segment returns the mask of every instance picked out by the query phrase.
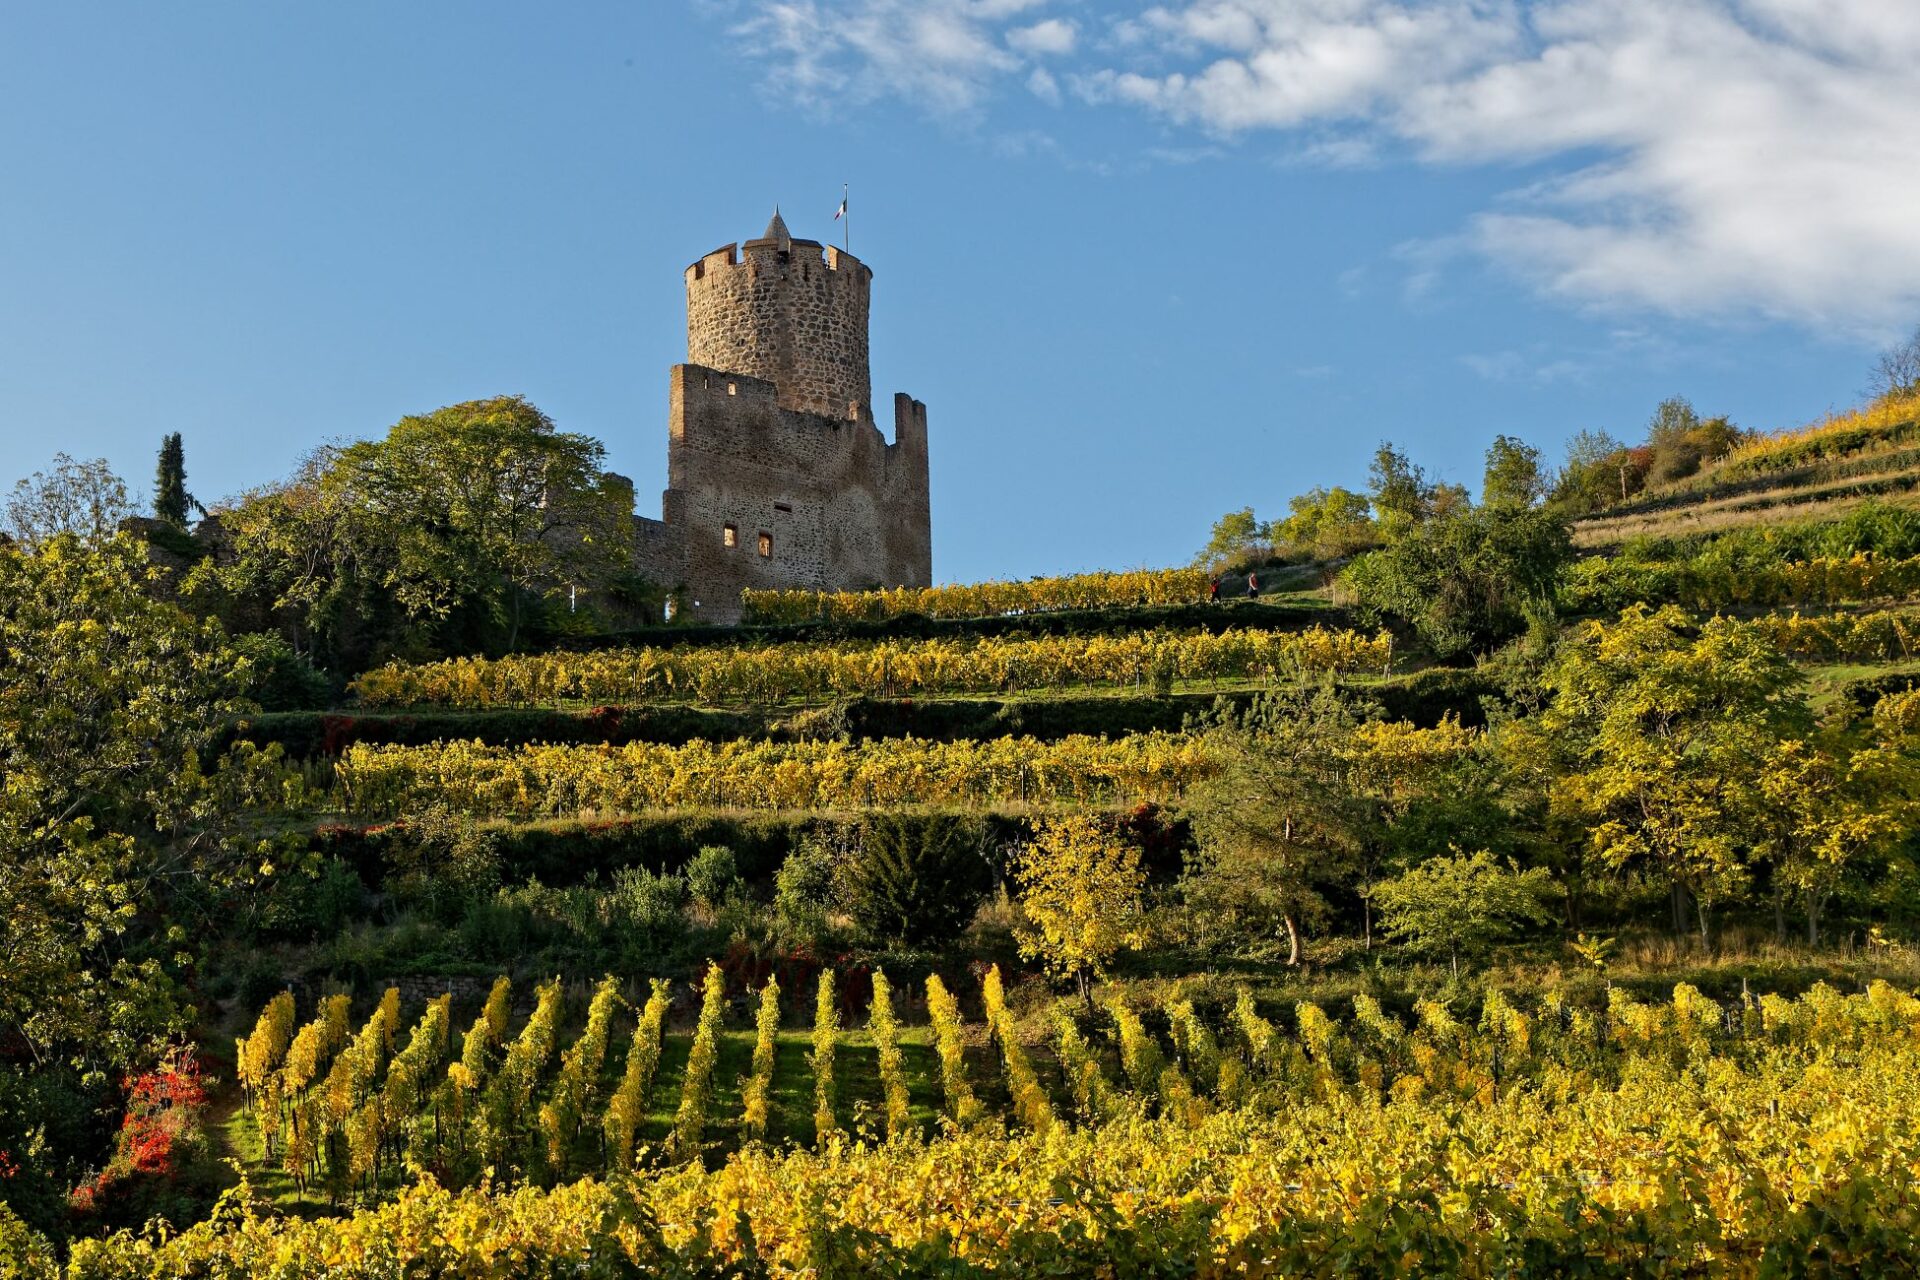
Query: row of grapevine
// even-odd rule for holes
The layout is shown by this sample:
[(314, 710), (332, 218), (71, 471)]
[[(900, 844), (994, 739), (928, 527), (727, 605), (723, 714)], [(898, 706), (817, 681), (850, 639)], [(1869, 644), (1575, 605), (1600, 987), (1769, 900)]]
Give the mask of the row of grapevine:
[(373, 707), (429, 705), (476, 707), (547, 705), (568, 702), (632, 705), (661, 701), (758, 702), (857, 696), (893, 697), (1051, 689), (1080, 685), (1139, 685), (1158, 674), (1180, 680), (1297, 679), (1310, 675), (1389, 670), (1393, 637), (1316, 627), (1295, 632), (1239, 628), (1218, 633), (1150, 631), (1107, 635), (721, 647), (648, 648), (455, 659), (420, 665), (393, 664), (361, 675), (352, 686), (361, 703)]
[(721, 969), (715, 965), (709, 967), (703, 985), (702, 1004), (682, 1082), (682, 1091), (668, 1148), (675, 1158), (683, 1161), (700, 1159), (703, 1152), (714, 1084), (713, 1078), (718, 1056), (718, 1039), (724, 1011), (725, 985)]
[(883, 1092), (886, 1132), (890, 1139), (905, 1136), (911, 1124), (909, 1091), (906, 1083), (903, 1058), (898, 1041), (898, 1027), (893, 1006), (891, 986), (884, 972), (876, 968), (873, 975), (869, 1020), (869, 1030), (876, 1049), (877, 1065)]
[(834, 1072), (835, 1050), (839, 1032), (837, 989), (832, 968), (821, 971), (818, 984), (810, 1061), (815, 1081), (814, 1131), (817, 1143), (826, 1143), (837, 1130), (836, 1109), (837, 1092)]
[(1750, 624), (1782, 652), (1795, 657), (1831, 661), (1847, 660), (1868, 661), (1914, 658), (1920, 651), (1920, 613), (1905, 611), (1878, 611), (1861, 613), (1837, 613), (1823, 616), (1771, 615), (1755, 619)]
[(1050, 1100), (1019, 1041), (1012, 1018), (1006, 1006), (999, 965), (993, 965), (983, 981), (983, 1001), (989, 1034), (1000, 1050), (1007, 1077), (1014, 1113), (1023, 1125), (1034, 1132), (1044, 1132), (1053, 1125), (1054, 1115)]
[(1624, 557), (1590, 557), (1570, 566), (1562, 594), (1569, 608), (1582, 612), (1613, 612), (1638, 602), (1675, 603), (1701, 611), (1737, 607), (1829, 606), (1883, 600), (1906, 600), (1920, 593), (1920, 557), (1891, 558), (1864, 551), (1849, 556), (1755, 564), (1702, 555), (1682, 560), (1643, 561)]
[(1201, 742), (1192, 736), (1154, 732), (1114, 740), (1078, 735), (1047, 742), (1025, 736), (944, 742), (911, 739), (877, 739), (858, 742), (632, 744), (617, 746), (550, 745), (507, 747), (464, 741), (420, 746), (354, 744), (335, 765), (335, 800), (341, 808), (356, 815), (384, 817), (410, 813), (438, 802), (472, 815), (531, 818), (689, 808), (783, 809), (792, 810), (1008, 804), (1074, 804), (1175, 799), (1210, 770)]
[[(1265, 1036), (1268, 1018), (1241, 1006), (1231, 1024), (1277, 1046), (1260, 1076), (1300, 1072), (1307, 1083), (1284, 1107), (1221, 1107), (1195, 1120), (1173, 1114), (1046, 1131), (968, 1125), (923, 1141), (776, 1149), (750, 1144), (718, 1166), (615, 1185), (586, 1179), (549, 1190), (455, 1191), (433, 1182), (401, 1192), (398, 1201), (335, 1220), (272, 1216), (245, 1206), (179, 1233), (126, 1234), (75, 1243), (67, 1280), (171, 1276), (499, 1273), (676, 1275), (804, 1274), (829, 1258), (845, 1274), (1324, 1274), (1332, 1258), (1351, 1274), (1727, 1276), (1898, 1274), (1920, 1229), (1911, 1176), (1920, 1165), (1920, 1000), (1879, 983), (1858, 996), (1817, 987), (1802, 998), (1764, 997), (1726, 1007), (1685, 989), (1658, 1003), (1617, 995), (1603, 1008), (1495, 999), (1472, 1022), (1424, 1000), (1410, 1025), (1374, 1005), (1351, 1021), (1321, 1024), (1304, 1004), (1293, 1012), (1297, 1035)], [(1531, 1080), (1515, 1061), (1569, 1064)], [(1402, 1060), (1407, 1074), (1384, 1081), (1371, 1069)]]
[(1209, 576), (1198, 568), (1103, 572), (1011, 582), (991, 582), (923, 588), (900, 588), (860, 592), (816, 592), (801, 590), (744, 590), (742, 597), (745, 621), (752, 624), (785, 624), (818, 621), (873, 621), (914, 614), (937, 618), (965, 618), (1074, 609), (1166, 605), (1198, 602), (1205, 597)]
[(661, 1057), (665, 1016), (669, 1007), (668, 984), (655, 978), (631, 1040), (621, 1082), (609, 1104), (602, 1121), (609, 1169), (625, 1169), (632, 1165), (637, 1134), (647, 1109), (651, 1088)]
[(744, 1091), (743, 1110), (743, 1131), (750, 1140), (764, 1140), (767, 1136), (770, 1117), (770, 1097), (776, 1062), (776, 1039), (780, 1018), (779, 1000), (780, 990), (776, 980), (770, 977), (761, 990), (756, 1023), (756, 1037), (749, 1080)]
[(953, 1124), (963, 1129), (978, 1125), (984, 1117), (984, 1111), (973, 1092), (966, 1069), (963, 1026), (957, 1002), (936, 973), (926, 979), (926, 993), (929, 1015), (935, 1038), (935, 1049), (939, 1061), (946, 1114)]

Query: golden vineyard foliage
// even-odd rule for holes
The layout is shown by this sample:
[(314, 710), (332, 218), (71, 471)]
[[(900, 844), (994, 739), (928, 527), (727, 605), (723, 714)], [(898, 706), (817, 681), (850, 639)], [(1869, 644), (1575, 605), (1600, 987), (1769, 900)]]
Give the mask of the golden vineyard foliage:
[(856, 592), (815, 592), (800, 590), (747, 590), (742, 593), (745, 621), (753, 625), (821, 621), (874, 621), (916, 613), (937, 618), (967, 618), (1075, 609), (1192, 603), (1203, 600), (1209, 579), (1204, 570), (1186, 569), (1104, 572), (1012, 582), (991, 581), (983, 583)]
[(361, 703), (374, 707), (437, 705), (479, 708), (581, 702), (628, 705), (673, 701), (728, 703), (863, 696), (887, 697), (1142, 683), (1160, 671), (1182, 680), (1295, 679), (1308, 675), (1390, 670), (1393, 649), (1390, 633), (1365, 634), (1316, 626), (1302, 631), (1237, 629), (1220, 632), (1141, 631), (1102, 635), (723, 647), (638, 648), (585, 652), (461, 658), (423, 665), (393, 664), (361, 675), (352, 686)]
[(1576, 562), (1568, 571), (1562, 599), (1575, 610), (1613, 610), (1641, 600), (1672, 600), (1692, 609), (1711, 610), (1735, 607), (1829, 606), (1880, 600), (1904, 600), (1920, 593), (1920, 557), (1892, 558), (1869, 552), (1856, 552), (1849, 556), (1758, 564), (1741, 564), (1701, 557), (1679, 562), (1644, 564), (1622, 557), (1592, 557)]
[(1817, 452), (1826, 455), (1851, 451), (1889, 429), (1920, 421), (1920, 388), (1890, 393), (1859, 409), (1832, 416), (1800, 428), (1756, 436), (1738, 445), (1708, 469), (1713, 473), (1734, 470), (1751, 470), (1772, 463), (1788, 463)]
[[(1401, 1277), (1889, 1275), (1920, 1230), (1919, 1000), (1878, 982), (1858, 996), (1819, 986), (1797, 1000), (1770, 995), (1724, 1007), (1682, 984), (1668, 1001), (1640, 1002), (1617, 988), (1603, 1008), (1492, 998), (1475, 1021), (1422, 1001), (1412, 1026), (1372, 1004), (1349, 1031), (1320, 1023), (1312, 1004), (1298, 1010), (1304, 1040), (1282, 1035), (1267, 1062), (1249, 1055), (1250, 1102), (1154, 1117), (1126, 1107), (1102, 1124), (951, 1128), (935, 1138), (777, 1148), (750, 1144), (710, 1171), (695, 1163), (626, 1180), (453, 1193), (426, 1178), (391, 1202), (341, 1219), (280, 1218), (243, 1206), (180, 1233), (125, 1234), (75, 1245), (68, 1279), (372, 1274), (908, 1277), (941, 1274), (1290, 1277), (1331, 1273)], [(1245, 1043), (1222, 1038), (1221, 1051), (1245, 1055)]]
[(777, 744), (733, 740), (726, 743), (494, 746), (468, 741), (416, 746), (354, 744), (336, 763), (336, 800), (348, 812), (366, 816), (398, 816), (440, 803), (477, 816), (546, 817), (688, 808), (784, 809), (1082, 803), (1176, 798), (1209, 770), (1202, 745), (1193, 737), (1154, 732), (1113, 740), (1077, 735), (1050, 742), (1024, 737), (944, 742), (905, 739)]
[(1773, 615), (1753, 620), (1750, 624), (1782, 652), (1795, 657), (1834, 660), (1911, 659), (1920, 649), (1920, 613), (1905, 611), (1880, 611), (1861, 613), (1836, 613), (1823, 616)]

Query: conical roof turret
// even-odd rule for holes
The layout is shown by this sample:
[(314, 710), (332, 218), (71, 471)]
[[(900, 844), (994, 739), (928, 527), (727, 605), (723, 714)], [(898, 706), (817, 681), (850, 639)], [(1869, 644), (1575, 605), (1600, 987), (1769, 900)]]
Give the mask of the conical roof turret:
[(762, 239), (775, 242), (782, 251), (789, 250), (791, 243), (790, 234), (777, 205)]

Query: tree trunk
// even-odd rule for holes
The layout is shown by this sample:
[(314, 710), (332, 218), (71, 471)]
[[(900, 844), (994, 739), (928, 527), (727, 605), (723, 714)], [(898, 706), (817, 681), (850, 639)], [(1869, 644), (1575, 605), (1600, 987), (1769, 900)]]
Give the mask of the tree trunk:
[(1300, 961), (1300, 938), (1297, 923), (1291, 914), (1283, 915), (1283, 920), (1287, 931), (1290, 949), (1287, 964), (1291, 967), (1297, 967)]
[(1369, 883), (1362, 895), (1363, 905), (1363, 927), (1364, 947), (1366, 951), (1371, 952), (1371, 887)]
[(1784, 942), (1786, 935), (1786, 930), (1784, 906), (1784, 886), (1776, 885), (1773, 891), (1773, 906), (1776, 942)]
[(1676, 936), (1683, 937), (1689, 932), (1686, 918), (1687, 892), (1684, 885), (1677, 880), (1672, 884), (1671, 905), (1674, 932)]
[(1807, 939), (1809, 947), (1817, 947), (1819, 943), (1819, 924), (1824, 902), (1824, 895), (1810, 893), (1807, 904)]
[(1085, 969), (1080, 969), (1076, 975), (1080, 997), (1089, 1014), (1093, 1011), (1093, 1003), (1091, 999), (1091, 986)]
[(1711, 952), (1707, 907), (1703, 899), (1695, 894), (1694, 899), (1697, 914), (1699, 939), (1703, 952)]

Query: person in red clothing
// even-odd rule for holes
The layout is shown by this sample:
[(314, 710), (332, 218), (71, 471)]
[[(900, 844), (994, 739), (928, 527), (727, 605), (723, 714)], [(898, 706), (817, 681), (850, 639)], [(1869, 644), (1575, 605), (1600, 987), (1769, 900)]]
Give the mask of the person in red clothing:
[(1211, 579), (1209, 584), (1208, 599), (1208, 603), (1213, 604), (1218, 603), (1220, 598), (1220, 579), (1216, 576)]
[(1247, 594), (1249, 598), (1256, 598), (1259, 594), (1259, 584), (1256, 572), (1249, 571), (1247, 586)]

